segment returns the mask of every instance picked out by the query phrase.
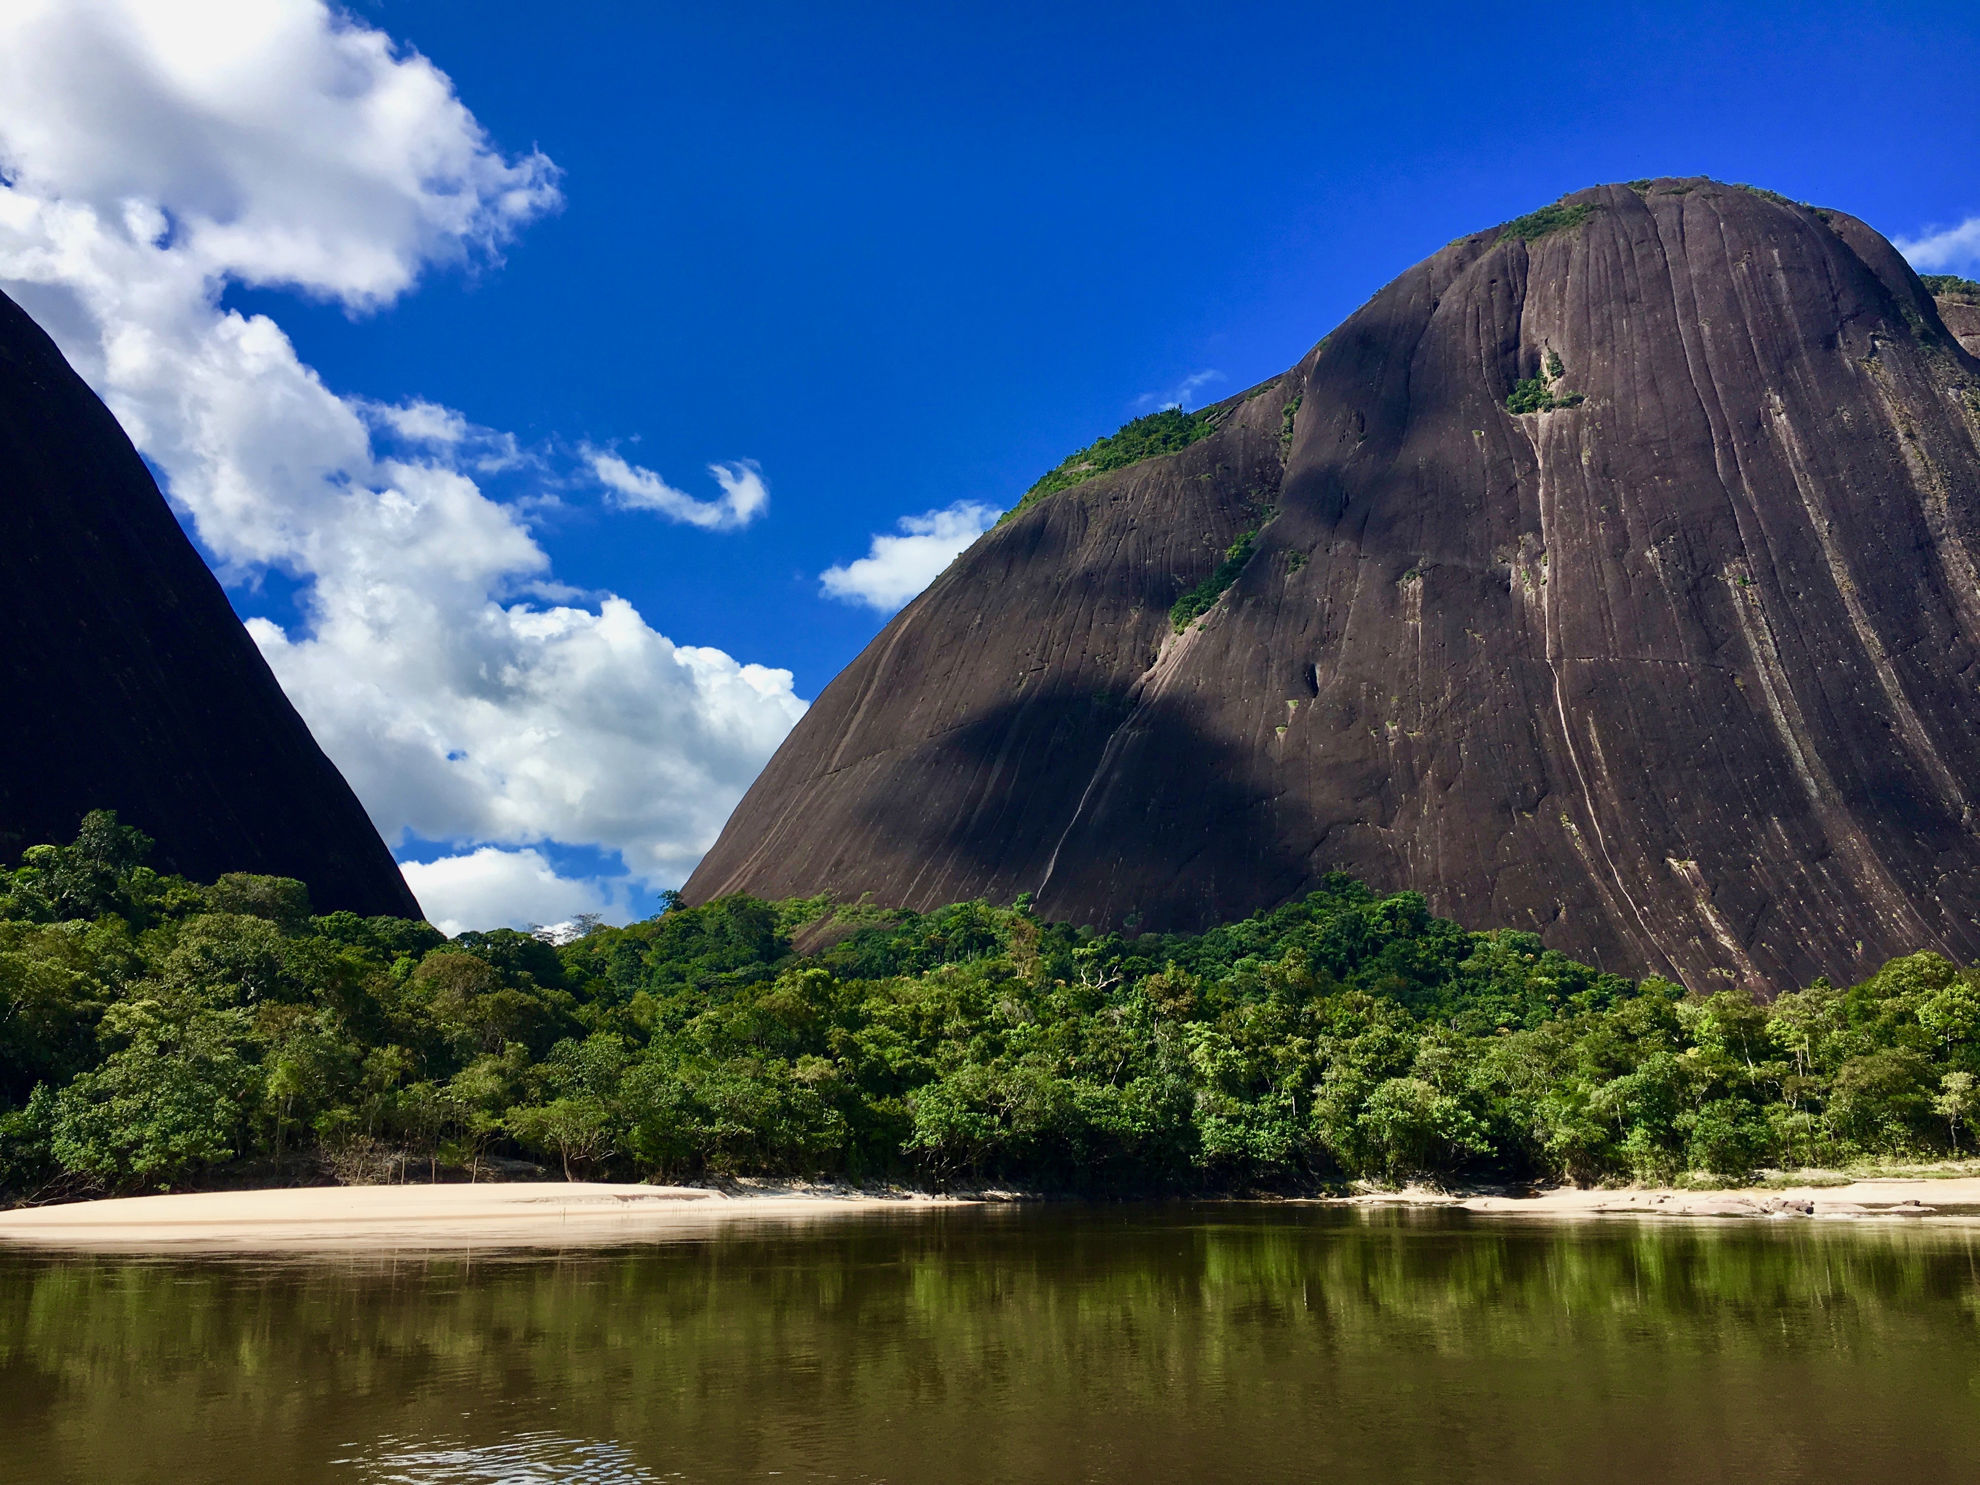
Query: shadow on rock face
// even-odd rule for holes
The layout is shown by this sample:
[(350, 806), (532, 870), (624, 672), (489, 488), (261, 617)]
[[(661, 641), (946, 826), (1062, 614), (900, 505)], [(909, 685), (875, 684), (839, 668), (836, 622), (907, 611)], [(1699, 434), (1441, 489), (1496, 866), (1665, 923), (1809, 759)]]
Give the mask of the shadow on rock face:
[[(1198, 929), (1286, 899), (1304, 885), (1310, 868), (1270, 824), (1277, 788), (1245, 750), (1209, 731), (1179, 702), (1159, 699), (1136, 707), (1124, 695), (1056, 690), (997, 706), (939, 741), (945, 774), (970, 776), (975, 806), (952, 818), (927, 818), (919, 848), (967, 875), (998, 879), (1009, 896), (1032, 891), (1040, 912), (1051, 917), (1151, 932)], [(875, 822), (899, 823), (897, 802), (873, 799), (867, 808)]]

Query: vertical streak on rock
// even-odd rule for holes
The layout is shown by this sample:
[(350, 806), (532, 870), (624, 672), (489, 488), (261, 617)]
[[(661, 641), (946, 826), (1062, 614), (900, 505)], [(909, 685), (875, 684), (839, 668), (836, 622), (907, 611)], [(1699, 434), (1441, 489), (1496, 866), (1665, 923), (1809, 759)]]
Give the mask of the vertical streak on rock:
[(1890, 662), (1889, 651), (1862, 601), (1846, 555), (1835, 540), (1835, 522), (1819, 485), (1810, 476), (1796, 432), (1777, 415), (1768, 421), (1776, 433), (1796, 491), (1819, 545), (1830, 575), (1860, 649), (1889, 704), (1910, 749), (1938, 785), (1945, 803), (1963, 822), (1971, 819), (1970, 807), (1961, 788), (1931, 739)]
[[(1873, 357), (1864, 371), (1920, 498), (1920, 505), (1941, 571), (1942, 588), (1966, 643), (1980, 649), (1980, 577), (1954, 524), (1951, 481), (1918, 439), (1906, 435), (1908, 420), (1880, 362)], [(1801, 456), (1797, 437), (1777, 395), (1769, 399), (1769, 409), (1782, 440), (1796, 439), (1790, 454)], [(1974, 438), (1970, 408), (1955, 420), (1970, 439)]]
[[(1646, 960), (1662, 960), (1657, 942), (1610, 849), (1602, 823), (1603, 805), (1594, 795), (1575, 740), (1575, 730), (1566, 701), (1560, 667), (1562, 659), (1561, 624), (1551, 598), (1547, 569), (1551, 540), (1553, 491), (1542, 441), (1548, 436), (1546, 429), (1528, 430), (1533, 446), (1542, 569), (1537, 580), (1543, 640), (1543, 655), (1551, 679), (1553, 707), (1560, 737), (1575, 778), (1583, 810), (1601, 858), (1601, 869), (1594, 874), (1595, 885), (1610, 902), (1610, 913), (1621, 924), (1610, 890), (1620, 897), (1635, 928), (1633, 948)], [(1538, 424), (1542, 415), (1526, 415)]]
[[(1868, 847), (1812, 741), (1783, 665), (1757, 589), (1743, 570), (1731, 569), (1726, 575), (1748, 654), (1770, 716), (1833, 849), (1843, 856), (1855, 881), (1867, 888), (1865, 901), (1894, 939), (1908, 935), (1946, 951), (1942, 938), (1910, 904), (1902, 886)], [(1887, 903), (1906, 904), (1902, 917), (1888, 912)]]

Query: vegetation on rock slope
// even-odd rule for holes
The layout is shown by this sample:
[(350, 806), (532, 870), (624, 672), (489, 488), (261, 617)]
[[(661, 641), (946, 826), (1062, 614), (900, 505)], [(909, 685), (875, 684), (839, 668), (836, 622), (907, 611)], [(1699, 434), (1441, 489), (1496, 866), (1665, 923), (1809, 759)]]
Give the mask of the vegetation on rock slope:
[(1099, 474), (1182, 449), (1214, 432), (1218, 422), (1212, 411), (1189, 412), (1176, 408), (1169, 408), (1134, 419), (1120, 429), (1073, 454), (1033, 484), (1007, 518), (1048, 495), (1069, 488)]
[(1920, 276), (1920, 281), (1934, 296), (1969, 303), (1980, 302), (1980, 282), (1954, 275), (1926, 274)]
[(1763, 1006), (1741, 992), (1691, 993), (1660, 979), (1635, 983), (1573, 963), (1523, 932), (1472, 933), (1430, 915), (1418, 895), (1375, 896), (1343, 876), (1287, 906), (1198, 935), (1125, 938), (1038, 921), (1027, 907), (963, 903), (925, 915), (841, 909), (830, 948), (794, 953), (792, 931), (833, 915), (830, 903), (733, 897), (553, 945), (508, 929), (447, 940), (423, 922), (312, 913), (298, 882), (233, 875), (205, 887), (147, 870), (143, 836), (97, 814), (70, 847), (37, 847), (0, 880), (0, 1182), (22, 1198), (155, 1189), (224, 1178), (226, 1166), (257, 1158), (303, 1178), (368, 1152), (456, 1167), (506, 1153), (586, 1176), (838, 1175), (940, 1184), (989, 1180), (1092, 1190), (1306, 1188), (1355, 1176), (1651, 1177), (1958, 1151), (1980, 1101), (1980, 976), (1928, 953), (1909, 956), (1848, 990), (1821, 983)]
[(1559, 231), (1571, 230), (1589, 219), (1598, 208), (1592, 203), (1582, 203), (1571, 206), (1554, 203), (1517, 218), (1505, 224), (1500, 233), (1500, 241), (1515, 239), (1530, 242)]
[(1221, 563), (1201, 581), (1181, 594), (1172, 606), (1170, 615), (1172, 630), (1180, 635), (1201, 615), (1207, 612), (1236, 580), (1255, 552), (1257, 530), (1244, 531), (1227, 550)]

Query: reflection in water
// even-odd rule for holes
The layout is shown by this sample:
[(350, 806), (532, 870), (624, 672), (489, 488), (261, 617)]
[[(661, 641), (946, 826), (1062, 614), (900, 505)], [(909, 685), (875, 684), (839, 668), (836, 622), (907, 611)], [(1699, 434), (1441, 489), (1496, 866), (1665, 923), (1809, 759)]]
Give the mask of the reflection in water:
[(652, 1485), (659, 1478), (638, 1464), (627, 1449), (616, 1443), (583, 1442), (547, 1433), (526, 1433), (491, 1444), (442, 1446), (430, 1442), (419, 1444), (387, 1436), (376, 1440), (353, 1457), (330, 1461), (334, 1465), (352, 1466), (358, 1479), (390, 1485)]
[(1980, 1434), (1980, 1288), (1973, 1233), (1925, 1224), (1532, 1224), (1440, 1214), (1355, 1213), (1286, 1206), (1065, 1207), (896, 1211), (793, 1232), (770, 1224), (637, 1248), (514, 1255), (163, 1261), (0, 1252), (0, 1478), (107, 1481), (447, 1481), (850, 1480), (1061, 1481), (1602, 1479), (1612, 1485), (1690, 1477), (1768, 1480), (1966, 1477)]

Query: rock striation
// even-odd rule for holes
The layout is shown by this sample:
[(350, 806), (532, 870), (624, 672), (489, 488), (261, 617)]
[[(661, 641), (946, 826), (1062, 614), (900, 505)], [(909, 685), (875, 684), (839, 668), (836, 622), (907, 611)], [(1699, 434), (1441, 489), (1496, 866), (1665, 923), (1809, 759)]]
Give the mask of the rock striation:
[(27, 844), (70, 839), (87, 810), (109, 807), (156, 839), (151, 865), (207, 882), (231, 870), (283, 875), (306, 881), (317, 909), (421, 917), (393, 859), (351, 789), (311, 737), (115, 419), (24, 311), (0, 294), (0, 508), (6, 520), (0, 567), (0, 858), (11, 860)]
[[(1210, 411), (1207, 438), (1029, 503), (970, 549), (827, 688), (741, 804), (685, 895), (829, 893), (907, 907), (1031, 893), (1043, 915), (1128, 930), (1191, 929), (1274, 905), (1343, 870), (1475, 926), (1514, 926), (1602, 967), (1769, 993), (1827, 974), (1840, 980), (1919, 948), (1980, 958), (1980, 366), (1897, 251), (1862, 221), (1747, 188), (1677, 179), (1596, 187), (1522, 220), (1458, 240), (1391, 282), (1285, 375)], [(1206, 613), (1175, 633), (1169, 609), (1235, 548), (1242, 570)]]

